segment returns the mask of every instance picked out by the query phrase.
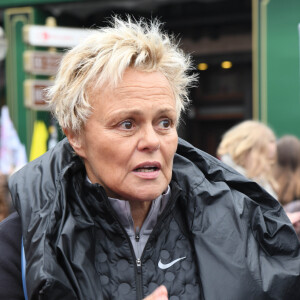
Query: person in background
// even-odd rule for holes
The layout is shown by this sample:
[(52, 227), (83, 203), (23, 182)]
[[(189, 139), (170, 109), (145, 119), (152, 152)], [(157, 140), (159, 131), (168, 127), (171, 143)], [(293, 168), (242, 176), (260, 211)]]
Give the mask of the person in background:
[(217, 150), (217, 156), (219, 159), (245, 176), (255, 181), (259, 184), (269, 193), (275, 198), (277, 198), (276, 190), (277, 186), (272, 167), (276, 161), (276, 138), (274, 132), (266, 125), (261, 122), (253, 120), (246, 120), (236, 125), (227, 131), (223, 136)]
[(299, 139), (295, 136), (291, 135), (286, 135), (277, 140), (277, 162), (274, 166), (275, 177), (278, 183), (278, 188), (277, 193), (279, 202), (284, 205), (296, 200), (300, 200), (300, 143)]
[(8, 188), (8, 184), (7, 175), (3, 174), (0, 174), (0, 222), (8, 216), (11, 212), (11, 204), (9, 192)]
[(21, 272), (23, 276), (23, 286), (29, 299), (66, 300), (142, 300), (174, 300), (203, 299), (292, 300), (300, 299), (300, 251), (299, 242), (292, 225), (278, 202), (258, 185), (231, 169), (215, 158), (196, 148), (178, 137), (177, 130), (182, 112), (189, 102), (188, 90), (195, 82), (190, 57), (182, 52), (173, 38), (163, 32), (158, 21), (123, 19), (114, 17), (109, 25), (98, 30), (64, 55), (54, 85), (48, 92), (50, 106), (67, 137), (47, 152), (10, 177), (9, 188), (17, 211), (0, 224), (0, 248), (0, 299), (22, 299)]
[(279, 202), (282, 204), (296, 231), (300, 238), (300, 140), (296, 136), (290, 135), (283, 135), (277, 142), (277, 162), (274, 167), (274, 171), (275, 177), (278, 183), (278, 188), (277, 193)]
[(25, 146), (21, 142), (17, 132), (12, 121), (10, 117), (9, 109), (7, 105), (3, 105), (1, 108), (0, 123), (0, 173), (8, 176), (22, 167), (27, 163), (27, 158)]

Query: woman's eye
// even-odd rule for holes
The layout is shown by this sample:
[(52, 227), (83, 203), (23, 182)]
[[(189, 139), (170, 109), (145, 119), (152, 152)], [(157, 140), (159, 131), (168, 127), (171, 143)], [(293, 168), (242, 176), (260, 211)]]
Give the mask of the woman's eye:
[(160, 124), (163, 129), (167, 129), (170, 128), (171, 124), (171, 121), (169, 119), (165, 119), (161, 121)]
[(133, 128), (133, 122), (128, 120), (125, 121), (124, 120), (121, 124), (120, 122), (120, 126), (122, 129), (129, 130)]

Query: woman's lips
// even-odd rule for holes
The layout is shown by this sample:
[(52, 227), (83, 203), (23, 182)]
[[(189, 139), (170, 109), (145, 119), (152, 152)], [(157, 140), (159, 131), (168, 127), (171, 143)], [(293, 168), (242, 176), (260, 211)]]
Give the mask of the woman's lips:
[(154, 179), (158, 177), (160, 172), (161, 166), (162, 165), (158, 162), (145, 162), (136, 166), (133, 170), (134, 174), (141, 178), (146, 179)]

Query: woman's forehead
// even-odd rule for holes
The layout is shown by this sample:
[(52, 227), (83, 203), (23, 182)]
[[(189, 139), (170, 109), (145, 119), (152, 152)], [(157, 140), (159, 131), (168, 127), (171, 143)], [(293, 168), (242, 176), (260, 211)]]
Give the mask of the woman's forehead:
[(137, 100), (149, 100), (153, 101), (157, 103), (161, 102), (165, 102), (167, 100), (175, 104), (175, 99), (174, 94), (168, 81), (162, 73), (158, 72), (144, 72), (130, 69), (129, 71), (126, 71), (123, 77), (117, 86), (113, 88), (110, 84), (99, 87), (95, 86), (89, 90), (89, 100), (92, 105), (99, 101), (102, 101), (109, 98), (111, 103), (118, 100), (122, 100), (130, 105), (130, 102)]

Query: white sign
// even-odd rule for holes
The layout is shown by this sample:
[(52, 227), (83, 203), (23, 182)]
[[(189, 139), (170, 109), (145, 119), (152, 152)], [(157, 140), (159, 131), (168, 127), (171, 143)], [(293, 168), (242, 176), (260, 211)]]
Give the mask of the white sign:
[(75, 46), (93, 32), (97, 31), (95, 30), (87, 29), (83, 29), (63, 27), (53, 27), (38, 25), (25, 25), (23, 31), (23, 37), (25, 42), (33, 46), (53, 47), (64, 48), (70, 48)]

